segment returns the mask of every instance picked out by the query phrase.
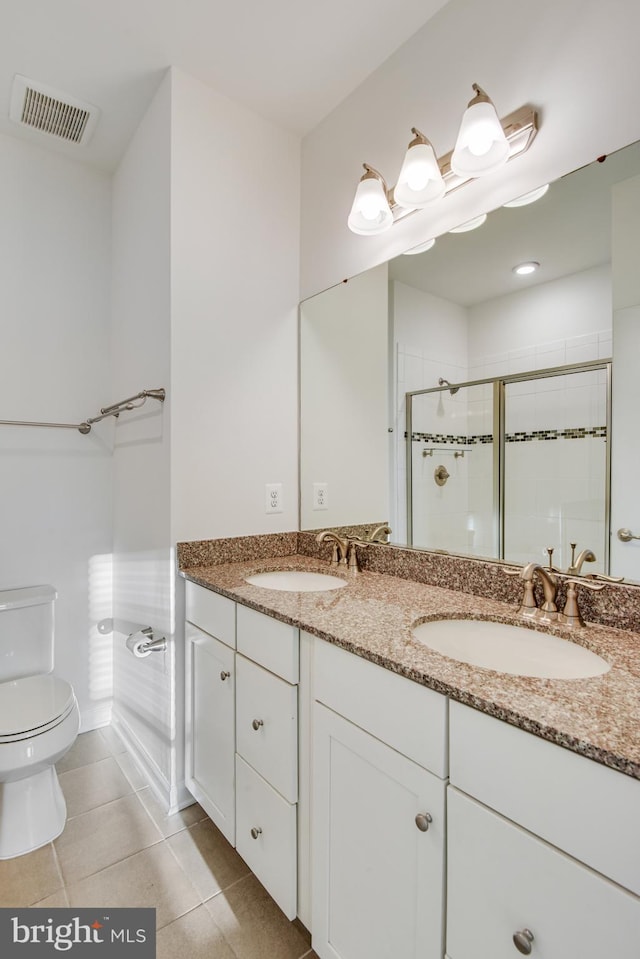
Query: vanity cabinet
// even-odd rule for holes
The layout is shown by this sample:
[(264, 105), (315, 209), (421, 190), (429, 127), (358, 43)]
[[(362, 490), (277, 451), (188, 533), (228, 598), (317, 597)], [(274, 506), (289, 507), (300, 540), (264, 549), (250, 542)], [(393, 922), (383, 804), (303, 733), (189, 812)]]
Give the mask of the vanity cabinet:
[(186, 589), (186, 785), (291, 920), (297, 916), (312, 930), (312, 945), (319, 959), (508, 959), (524, 953), (543, 959), (637, 959), (640, 936), (640, 782), (442, 695), (374, 663), (189, 582)]
[(186, 786), (291, 920), (297, 915), (298, 699), (299, 645), (298, 630), (189, 582), (186, 586)]
[(189, 790), (230, 843), (235, 843), (235, 604), (226, 598), (188, 582), (186, 588), (185, 662), (186, 684), (186, 730), (185, 781)]
[(626, 959), (637, 957), (640, 938), (640, 869), (639, 782), (458, 703), (450, 703), (450, 785), (447, 798), (447, 956), (451, 959), (475, 959), (478, 955), (506, 959), (519, 953), (553, 959), (579, 956), (583, 959), (602, 959), (603, 955)]
[(236, 685), (236, 841), (238, 851), (290, 920), (297, 916), (297, 851), (299, 634), (297, 629), (239, 605), (237, 624)]
[(637, 959), (640, 939), (640, 903), (636, 897), (455, 789), (448, 790), (448, 831), (447, 958), (452, 959), (477, 959), (481, 957), (512, 959), (521, 953), (548, 959), (601, 959), (614, 956), (618, 959)]
[[(312, 873), (313, 904), (312, 917), (313, 946), (320, 959), (389, 959), (390, 955), (410, 959), (442, 959), (444, 890), (446, 698), (326, 643), (315, 643), (314, 691)], [(431, 771), (419, 762), (430, 755), (436, 768)]]

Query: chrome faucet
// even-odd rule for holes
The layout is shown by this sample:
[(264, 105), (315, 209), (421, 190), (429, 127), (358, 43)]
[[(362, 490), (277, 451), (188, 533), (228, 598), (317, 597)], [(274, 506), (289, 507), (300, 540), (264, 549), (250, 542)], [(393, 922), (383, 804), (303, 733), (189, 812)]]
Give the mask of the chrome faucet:
[(319, 533), (316, 537), (316, 542), (320, 544), (326, 541), (332, 542), (333, 548), (332, 557), (330, 563), (332, 565), (347, 565), (350, 544), (346, 537), (341, 537), (332, 530), (326, 530)]
[(582, 549), (576, 560), (575, 553), (577, 545), (576, 543), (570, 543), (571, 551), (571, 562), (567, 570), (567, 575), (574, 576), (580, 575), (582, 567), (585, 562), (596, 562), (596, 557), (591, 549)]
[(377, 542), (382, 543), (388, 543), (388, 537), (392, 531), (390, 527), (386, 524), (381, 524), (372, 530), (372, 532), (367, 536), (367, 541), (373, 543)]
[[(557, 586), (557, 581), (552, 571), (546, 569), (535, 562), (531, 562), (525, 566), (520, 574), (525, 584), (525, 596), (519, 610), (520, 615), (534, 617), (542, 622), (551, 622), (557, 620), (558, 612), (556, 604)], [(542, 584), (544, 599), (543, 605), (538, 609), (535, 600), (533, 589), (535, 575), (539, 578)]]

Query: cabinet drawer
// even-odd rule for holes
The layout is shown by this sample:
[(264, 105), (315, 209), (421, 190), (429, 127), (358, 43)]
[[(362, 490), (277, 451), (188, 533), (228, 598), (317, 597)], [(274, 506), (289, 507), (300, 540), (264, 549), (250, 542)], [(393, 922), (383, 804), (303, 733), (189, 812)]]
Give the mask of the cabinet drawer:
[(186, 606), (186, 619), (206, 632), (233, 648), (236, 646), (236, 615), (234, 602), (212, 591), (187, 581), (185, 594)]
[(477, 959), (481, 957), (511, 959), (519, 954), (512, 936), (526, 928), (532, 933), (531, 955), (554, 959), (577, 957), (581, 959), (637, 959), (640, 936), (640, 900), (450, 787), (448, 791), (448, 878), (447, 955), (454, 959)]
[(640, 782), (461, 704), (452, 702), (450, 706), (450, 780), (452, 784), (517, 823), (634, 892), (640, 895), (640, 816)]
[(314, 653), (315, 659), (314, 695), (316, 699), (441, 778), (446, 778), (448, 769), (447, 748), (447, 698), (431, 690), (322, 640), (316, 640)]
[(297, 754), (297, 724), (298, 720), (297, 687), (293, 686), (237, 653), (236, 661), (236, 751), (279, 792), (290, 802), (296, 802), (298, 785)]
[(239, 652), (291, 683), (297, 683), (299, 675), (299, 642), (298, 629), (239, 604), (237, 611), (237, 647)]
[(236, 755), (236, 786), (237, 790), (236, 807), (236, 845), (239, 853), (290, 920), (296, 918), (296, 806), (287, 802), (240, 757)]

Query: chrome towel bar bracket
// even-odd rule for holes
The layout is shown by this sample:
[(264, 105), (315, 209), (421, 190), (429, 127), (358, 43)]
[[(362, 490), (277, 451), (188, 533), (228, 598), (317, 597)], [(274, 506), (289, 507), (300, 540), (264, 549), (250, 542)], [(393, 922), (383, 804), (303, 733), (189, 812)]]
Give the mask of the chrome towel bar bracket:
[(33, 421), (0, 420), (0, 425), (9, 426), (27, 426), (48, 428), (75, 429), (85, 436), (90, 432), (93, 424), (99, 422), (109, 416), (118, 417), (121, 412), (128, 411), (141, 407), (145, 403), (147, 398), (152, 398), (164, 403), (166, 392), (164, 388), (153, 389), (143, 390), (137, 394), (124, 400), (101, 409), (99, 414), (78, 424), (58, 423)]

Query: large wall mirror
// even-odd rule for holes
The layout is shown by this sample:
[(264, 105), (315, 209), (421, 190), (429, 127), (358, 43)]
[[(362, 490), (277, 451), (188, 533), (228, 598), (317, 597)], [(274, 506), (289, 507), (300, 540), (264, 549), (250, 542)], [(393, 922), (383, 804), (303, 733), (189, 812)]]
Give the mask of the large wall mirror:
[[(479, 229), (448, 233), (423, 252), (405, 254), (303, 302), (300, 309), (301, 529), (389, 521), (392, 543), (518, 563), (547, 560), (546, 547), (554, 547), (553, 564), (564, 569), (585, 549), (597, 556), (580, 571), (607, 573), (640, 582), (640, 538), (640, 513), (639, 478), (640, 354), (640, 144), (635, 144), (557, 180), (536, 202), (493, 210)], [(513, 268), (531, 262), (539, 264), (535, 272), (520, 275)]]

